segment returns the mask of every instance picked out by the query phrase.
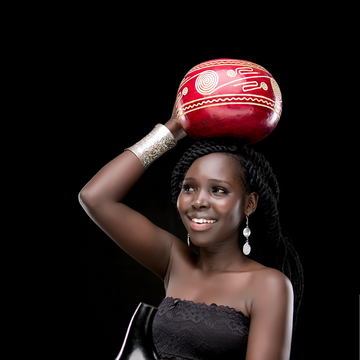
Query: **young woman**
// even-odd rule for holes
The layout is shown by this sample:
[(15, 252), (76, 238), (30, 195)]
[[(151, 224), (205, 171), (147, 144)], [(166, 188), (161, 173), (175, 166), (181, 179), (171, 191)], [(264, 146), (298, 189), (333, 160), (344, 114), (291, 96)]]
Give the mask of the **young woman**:
[[(195, 143), (184, 155), (175, 169), (172, 178), (172, 196), (182, 220), (188, 232), (188, 240), (198, 247), (198, 253), (183, 241), (152, 223), (146, 218), (121, 202), (153, 161), (175, 145), (185, 135), (174, 116), (164, 125), (158, 125), (148, 136), (103, 167), (80, 192), (79, 198), (82, 205), (92, 219), (127, 253), (157, 275), (164, 281), (166, 296), (159, 306), (153, 325), (154, 344), (161, 359), (207, 359), (286, 360), (290, 355), (294, 308), (296, 313), (301, 301), (303, 278), (301, 264), (290, 240), (281, 233), (278, 211), (279, 188), (275, 175), (265, 158), (250, 148), (239, 145), (235, 139), (210, 139)], [(263, 237), (254, 242), (250, 233), (252, 217), (256, 210), (259, 214), (257, 222), (263, 230)], [(249, 259), (253, 254), (262, 263)]]

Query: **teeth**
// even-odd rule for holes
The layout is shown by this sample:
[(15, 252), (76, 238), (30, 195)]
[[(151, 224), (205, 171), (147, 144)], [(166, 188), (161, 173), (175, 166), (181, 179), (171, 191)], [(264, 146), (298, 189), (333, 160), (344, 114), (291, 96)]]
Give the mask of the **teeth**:
[(203, 223), (214, 223), (217, 221), (215, 220), (211, 220), (201, 219), (193, 218), (192, 220), (193, 222), (202, 224)]

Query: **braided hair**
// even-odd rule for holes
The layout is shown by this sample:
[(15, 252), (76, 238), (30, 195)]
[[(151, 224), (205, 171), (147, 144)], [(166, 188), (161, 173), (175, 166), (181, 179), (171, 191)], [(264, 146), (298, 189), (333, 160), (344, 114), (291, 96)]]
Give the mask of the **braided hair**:
[[(238, 139), (231, 138), (201, 140), (195, 143), (186, 151), (174, 169), (171, 180), (172, 199), (175, 205), (181, 190), (181, 186), (187, 172), (193, 162), (200, 157), (216, 152), (225, 153), (237, 160), (241, 166), (241, 171), (235, 171), (235, 175), (242, 183), (247, 193), (255, 192), (259, 194), (258, 209), (252, 217), (257, 217), (257, 222), (252, 220), (257, 230), (252, 233), (251, 242), (254, 247), (250, 257), (266, 266), (278, 269), (287, 276), (293, 285), (294, 295), (294, 330), (303, 293), (304, 277), (301, 262), (290, 238), (283, 233), (281, 228), (278, 208), (280, 191), (278, 182), (271, 166), (264, 156), (250, 147), (243, 146)], [(260, 236), (253, 236), (257, 232)]]

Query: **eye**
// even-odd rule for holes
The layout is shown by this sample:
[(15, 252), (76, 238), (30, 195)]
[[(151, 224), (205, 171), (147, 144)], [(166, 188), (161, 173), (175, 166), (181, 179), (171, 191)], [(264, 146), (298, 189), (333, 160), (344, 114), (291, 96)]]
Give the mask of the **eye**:
[(183, 184), (182, 186), (182, 190), (185, 192), (194, 192), (195, 190), (196, 189), (192, 186), (188, 184)]
[(220, 194), (227, 194), (228, 192), (227, 190), (221, 187), (217, 187), (213, 188), (213, 193)]

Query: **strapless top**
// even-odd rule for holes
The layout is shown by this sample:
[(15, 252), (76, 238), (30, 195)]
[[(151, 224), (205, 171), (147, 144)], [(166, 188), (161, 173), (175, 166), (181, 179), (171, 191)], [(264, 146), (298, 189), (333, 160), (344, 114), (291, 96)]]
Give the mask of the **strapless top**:
[(241, 312), (227, 306), (213, 304), (209, 305), (202, 303), (195, 303), (191, 301), (171, 298), (167, 297), (161, 302), (159, 306), (153, 322), (153, 338), (155, 347), (161, 359), (192, 360), (212, 360), (216, 359), (239, 360), (244, 360), (246, 355), (247, 342), (250, 323), (250, 319)]

